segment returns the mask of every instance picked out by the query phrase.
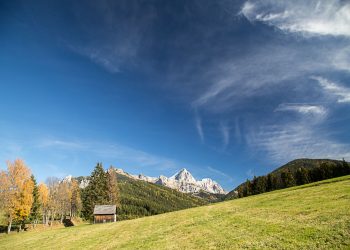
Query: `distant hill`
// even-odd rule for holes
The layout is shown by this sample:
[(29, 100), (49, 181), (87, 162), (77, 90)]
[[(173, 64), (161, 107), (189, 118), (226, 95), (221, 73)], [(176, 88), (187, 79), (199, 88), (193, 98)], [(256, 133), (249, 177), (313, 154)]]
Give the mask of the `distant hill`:
[(329, 159), (313, 159), (301, 158), (303, 159), (298, 159), (291, 161), (284, 165), (278, 168), (271, 172), (272, 173), (279, 173), (288, 169), (289, 170), (292, 172), (296, 171), (297, 169), (302, 167), (308, 169), (319, 167), (320, 167), (322, 163), (337, 164), (342, 164), (342, 161)]
[[(303, 158), (299, 159), (296, 159), (287, 163), (287, 164), (281, 166), (271, 172), (265, 175), (272, 174), (278, 175), (285, 171), (289, 170), (291, 172), (295, 172), (300, 168), (311, 169), (319, 167), (324, 163), (329, 163), (327, 164), (334, 165), (341, 164), (344, 162), (343, 161), (328, 159), (312, 159)], [(236, 197), (236, 190), (246, 183), (244, 182), (243, 182), (225, 196), (224, 200), (228, 200), (232, 199)]]

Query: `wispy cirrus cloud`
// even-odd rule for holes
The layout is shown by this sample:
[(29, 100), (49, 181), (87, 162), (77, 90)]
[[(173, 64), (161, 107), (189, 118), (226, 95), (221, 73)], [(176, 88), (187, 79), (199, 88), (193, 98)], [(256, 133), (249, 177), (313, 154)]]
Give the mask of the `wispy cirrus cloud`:
[(227, 147), (230, 141), (230, 128), (226, 123), (222, 122), (221, 121), (219, 128), (220, 131), (222, 136), (223, 146), (225, 148)]
[(299, 33), (307, 35), (320, 35), (343, 36), (350, 37), (350, 2), (338, 0), (320, 1), (316, 0), (304, 1), (292, 1), (264, 0), (246, 1), (242, 8), (241, 13), (249, 20), (253, 22), (256, 21), (263, 22), (269, 25), (274, 26), (284, 31), (288, 32)]
[(343, 158), (350, 159), (350, 145), (344, 143), (338, 142), (325, 133), (321, 134), (314, 127), (309, 125), (306, 123), (293, 123), (281, 125), (270, 125), (263, 126), (258, 129), (251, 132), (247, 135), (247, 139), (248, 145), (256, 151), (268, 155), (270, 159), (277, 163), (281, 163), (290, 160), (300, 158), (326, 158), (341, 159)]
[(327, 111), (325, 107), (321, 105), (317, 105), (298, 103), (282, 103), (274, 110), (277, 111), (291, 111), (306, 115), (313, 115), (322, 116), (326, 115)]
[[(142, 51), (150, 42), (151, 36), (146, 34), (152, 31), (152, 25), (156, 15), (155, 9), (152, 5), (126, 4), (129, 2), (121, 0), (117, 2), (102, 0), (98, 2), (85, 2), (83, 12), (80, 6), (72, 4), (71, 9), (73, 14), (78, 21), (78, 25), (74, 27), (77, 33), (83, 33), (87, 39), (82, 44), (80, 39), (72, 39), (72, 37), (63, 37), (66, 46), (72, 51), (83, 56), (88, 58), (93, 62), (101, 66), (111, 73), (118, 73), (128, 68), (132, 68), (139, 64)], [(91, 20), (99, 20), (97, 23)]]
[(203, 144), (204, 141), (204, 133), (202, 125), (202, 120), (200, 116), (196, 113), (195, 116), (195, 127), (199, 136), (200, 139)]
[(229, 180), (231, 182), (235, 181), (234, 180), (231, 176), (225, 173), (224, 172), (217, 169), (213, 167), (209, 166), (207, 166), (207, 168), (210, 172), (215, 173), (215, 174), (225, 178)]
[(78, 151), (87, 153), (95, 156), (96, 160), (101, 159), (107, 159), (116, 163), (125, 163), (129, 165), (133, 165), (139, 167), (152, 167), (159, 170), (164, 170), (171, 169), (175, 170), (180, 168), (182, 164), (172, 159), (148, 153), (144, 151), (123, 145), (115, 143), (108, 143), (92, 141), (72, 141), (53, 139), (45, 139), (37, 143), (38, 148), (49, 148), (54, 149), (56, 148), (63, 151)]
[(350, 102), (350, 88), (345, 87), (340, 85), (339, 84), (322, 77), (318, 76), (312, 76), (311, 79), (316, 80), (320, 85), (322, 87), (326, 94), (331, 95), (332, 95), (337, 98), (337, 102), (342, 103), (346, 103)]
[(350, 72), (350, 46), (342, 48), (340, 50), (335, 52), (336, 53), (332, 53), (332, 55), (330, 58), (331, 63), (335, 69), (343, 71)]

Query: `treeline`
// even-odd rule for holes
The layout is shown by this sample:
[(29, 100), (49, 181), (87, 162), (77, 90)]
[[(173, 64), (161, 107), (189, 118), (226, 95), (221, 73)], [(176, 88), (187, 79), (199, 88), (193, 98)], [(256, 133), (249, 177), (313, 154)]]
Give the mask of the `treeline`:
[(18, 159), (13, 162), (7, 162), (7, 170), (0, 171), (0, 210), (6, 215), (7, 228), (7, 232), (10, 233), (13, 224), (18, 225), (19, 230), (23, 229), (26, 224), (30, 223), (34, 227), (40, 222), (46, 225), (51, 225), (54, 220), (59, 219), (61, 223), (66, 215), (73, 217), (80, 215), (81, 206), (80, 191), (77, 181), (73, 180), (69, 182), (65, 182), (61, 181), (57, 178), (53, 177), (48, 178), (47, 182), (37, 185), (36, 180), (29, 167), (25, 164), (23, 160)]
[(295, 172), (288, 169), (288, 168), (277, 173), (271, 173), (264, 176), (254, 177), (253, 180), (248, 180), (235, 189), (234, 198), (239, 198), (271, 191), (305, 184), (323, 180), (342, 176), (350, 174), (350, 164), (344, 160), (341, 162), (325, 162), (321, 164), (317, 167), (308, 169), (303, 167), (297, 168)]

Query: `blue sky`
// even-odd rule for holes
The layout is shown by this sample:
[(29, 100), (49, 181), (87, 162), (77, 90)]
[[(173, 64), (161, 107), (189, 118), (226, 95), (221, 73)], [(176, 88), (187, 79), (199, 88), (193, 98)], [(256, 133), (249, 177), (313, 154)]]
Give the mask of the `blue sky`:
[(302, 157), (319, 158), (350, 159), (350, 3), (346, 1), (279, 1), (275, 0), (255, 1), (135, 1), (0, 1), (0, 168), (6, 168), (6, 161), (22, 157), (42, 182), (47, 176), (88, 175), (99, 161), (106, 167), (112, 165), (132, 173), (142, 173), (153, 176), (170, 175), (184, 166), (197, 178), (211, 177), (218, 182), (229, 191), (247, 178), (266, 173), (291, 160)]

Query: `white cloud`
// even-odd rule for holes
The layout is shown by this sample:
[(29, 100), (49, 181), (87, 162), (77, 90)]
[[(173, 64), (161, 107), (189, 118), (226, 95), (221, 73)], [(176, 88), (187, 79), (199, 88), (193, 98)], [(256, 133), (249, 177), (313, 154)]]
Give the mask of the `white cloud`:
[(327, 112), (326, 108), (320, 105), (301, 104), (297, 103), (282, 103), (274, 110), (277, 111), (290, 111), (297, 112), (304, 115), (310, 115), (325, 116)]
[(252, 169), (248, 169), (246, 172), (246, 174), (249, 178), (253, 178), (255, 175), (253, 170)]
[[(136, 4), (127, 5), (123, 2), (105, 1), (102, 0), (97, 3), (85, 3), (84, 9), (72, 7), (71, 10), (79, 25), (75, 26), (77, 34), (83, 34), (84, 39), (83, 43), (79, 36), (66, 36), (64, 32), (62, 35), (67, 47), (76, 53), (88, 58), (93, 62), (101, 66), (111, 73), (117, 73), (122, 71), (126, 68), (131, 68), (140, 64), (140, 50), (150, 42), (151, 34), (146, 33), (151, 31), (156, 16), (155, 9), (151, 5), (143, 6)], [(98, 20), (98, 22), (92, 22), (92, 20)]]
[(231, 182), (235, 181), (234, 180), (231, 176), (217, 169), (210, 166), (207, 167), (207, 168), (210, 172), (215, 173), (215, 174), (223, 177), (227, 179)]
[(238, 118), (235, 118), (234, 134), (236, 142), (241, 143), (242, 133), (241, 134), (241, 129), (240, 125), (239, 120)]
[(348, 144), (340, 143), (330, 138), (327, 134), (323, 133), (306, 123), (289, 123), (284, 125), (262, 126), (260, 129), (251, 131), (247, 136), (247, 141), (249, 146), (258, 152), (265, 154), (276, 163), (282, 163), (292, 159), (303, 158), (328, 158), (335, 159), (350, 158), (350, 145)]
[(96, 47), (97, 48), (91, 47), (75, 47), (69, 44), (68, 48), (70, 49), (74, 52), (78, 54), (88, 58), (93, 62), (101, 66), (111, 73), (116, 73), (121, 72), (120, 67), (122, 63), (129, 59), (127, 55), (122, 55), (122, 53), (119, 53), (118, 50), (112, 48), (108, 49), (103, 49)]
[(192, 102), (192, 106), (197, 110), (204, 109), (213, 113), (220, 113), (229, 110), (243, 100), (255, 96), (263, 96), (267, 94), (271, 94), (276, 90), (287, 83), (297, 85), (300, 78), (305, 78), (314, 73), (329, 69), (328, 55), (325, 51), (317, 49), (306, 49), (298, 47), (278, 44), (268, 44), (252, 48), (248, 53), (237, 57), (233, 56), (222, 61), (218, 61), (211, 67), (205, 69), (205, 75), (199, 79), (205, 87), (198, 90), (197, 95)]
[(350, 47), (345, 47), (334, 53), (332, 53), (330, 59), (331, 63), (335, 69), (339, 70), (346, 71), (350, 72)]
[(223, 145), (225, 149), (228, 145), (230, 141), (230, 128), (225, 123), (221, 122), (219, 128), (222, 136), (223, 144)]
[(91, 154), (96, 156), (96, 161), (100, 158), (107, 159), (111, 161), (130, 164), (135, 165), (139, 167), (153, 167), (157, 169), (163, 170), (170, 169), (179, 169), (183, 164), (177, 162), (177, 161), (160, 156), (148, 153), (141, 150), (136, 149), (115, 143), (90, 142), (88, 141), (68, 141), (53, 139), (55, 140), (46, 140), (48, 139), (40, 141), (37, 145), (40, 148), (56, 148), (64, 151), (67, 150), (71, 151), (74, 150)]
[(204, 142), (204, 134), (202, 126), (202, 121), (200, 117), (199, 118), (198, 114), (195, 114), (195, 126), (198, 134), (200, 138), (202, 143)]
[(327, 94), (335, 96), (339, 99), (336, 100), (340, 103), (345, 103), (350, 102), (350, 89), (340, 85), (325, 78), (317, 76), (314, 76), (310, 78), (313, 79), (317, 81)]
[(87, 145), (84, 145), (80, 142), (69, 141), (54, 139), (43, 139), (45, 140), (41, 140), (38, 144), (37, 147), (41, 148), (50, 147), (56, 147), (66, 149), (85, 149)]
[(241, 12), (247, 19), (253, 22), (258, 21), (263, 22), (269, 25), (274, 26), (284, 31), (301, 33), (307, 35), (320, 35), (343, 36), (350, 37), (350, 4), (348, 1), (334, 0), (321, 1), (317, 0), (312, 0), (304, 1), (302, 0), (296, 1), (262, 0), (258, 0), (254, 1), (246, 1), (242, 8)]

